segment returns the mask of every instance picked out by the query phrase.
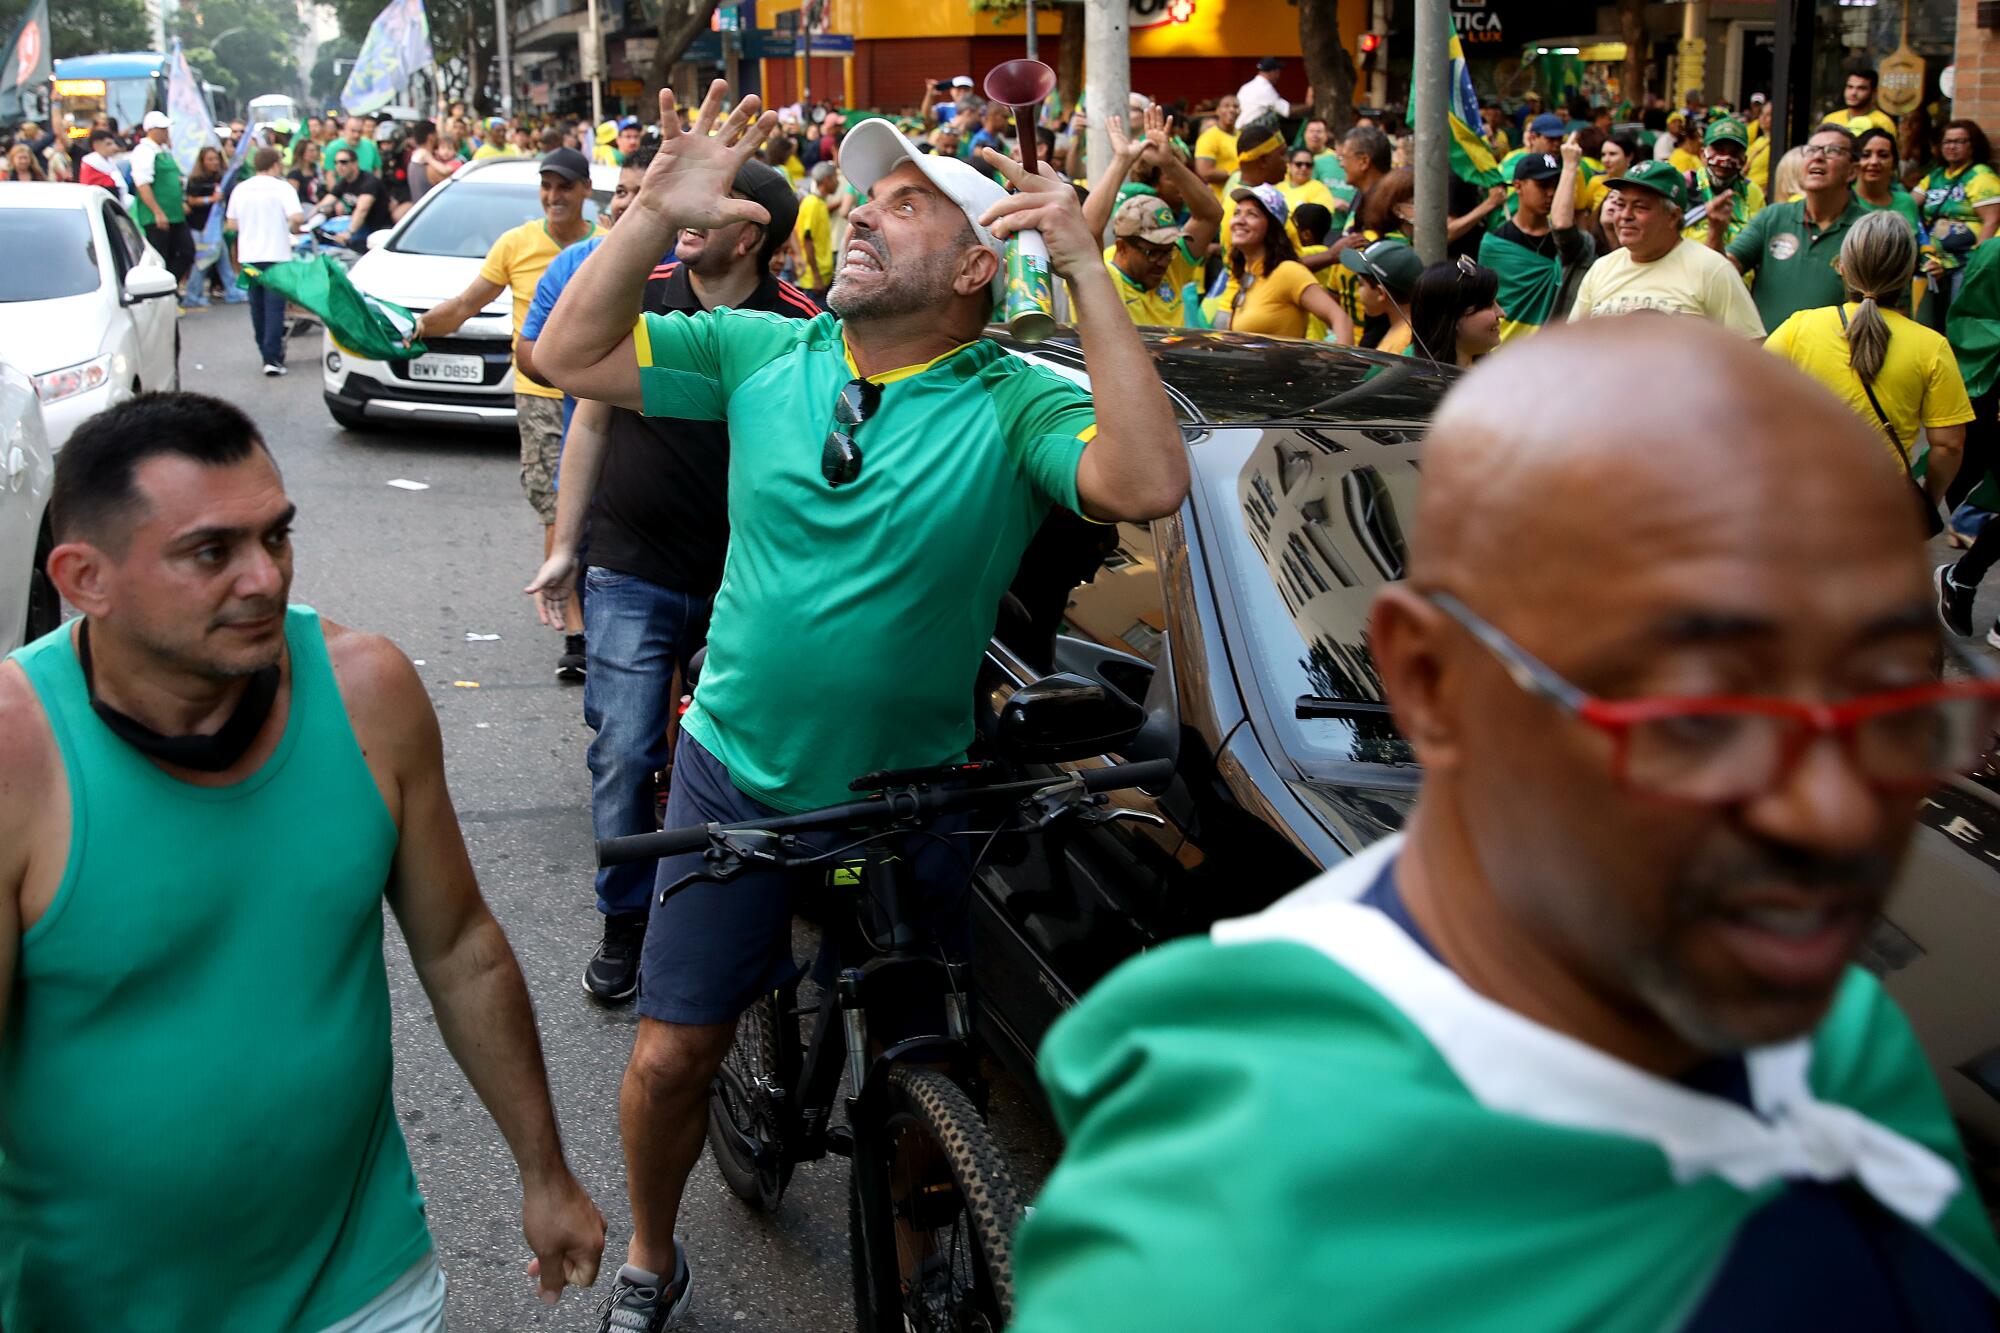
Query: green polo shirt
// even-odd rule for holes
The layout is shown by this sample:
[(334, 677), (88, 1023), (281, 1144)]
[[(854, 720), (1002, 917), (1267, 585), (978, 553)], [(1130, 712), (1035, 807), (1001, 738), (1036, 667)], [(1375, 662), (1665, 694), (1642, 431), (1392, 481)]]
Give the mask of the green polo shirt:
[(1076, 467), (1096, 428), (1090, 396), (1079, 386), (978, 339), (928, 363), (875, 375), (880, 402), (852, 435), (863, 461), (856, 480), (835, 488), (822, 475), (821, 458), (841, 388), (856, 376), (836, 315), (801, 321), (744, 309), (645, 316), (634, 332), (646, 415), (729, 422), (729, 543), (709, 636), (709, 652), (686, 729), (722, 762), (740, 791), (781, 810), (798, 811), (852, 799), (847, 783), (870, 770), (939, 764), (959, 757), (972, 737), (974, 677), (1020, 557), (1053, 503), (1077, 510)]
[(1775, 329), (1798, 310), (1834, 305), (1845, 299), (1844, 283), (1833, 267), (1848, 229), (1869, 212), (1850, 193), (1846, 209), (1833, 224), (1823, 229), (1812, 226), (1806, 215), (1806, 199), (1766, 204), (1728, 245), (1727, 252), (1747, 274), (1755, 274), (1752, 295), (1765, 329)]

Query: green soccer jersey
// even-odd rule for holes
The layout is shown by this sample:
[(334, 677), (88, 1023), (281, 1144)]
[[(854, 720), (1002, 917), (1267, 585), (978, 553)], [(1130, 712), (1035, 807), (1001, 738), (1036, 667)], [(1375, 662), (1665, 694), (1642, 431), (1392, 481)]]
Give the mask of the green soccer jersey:
[(830, 485), (820, 467), (841, 388), (856, 377), (839, 318), (829, 313), (805, 322), (755, 312), (726, 311), (645, 316), (635, 333), (646, 415), (730, 422), (729, 545), (709, 638), (710, 651), (686, 726), (723, 763), (739, 790), (778, 809), (798, 811), (850, 799), (849, 781), (870, 770), (939, 764), (960, 756), (973, 734), (973, 681), (1002, 597), (1026, 547), (1052, 503), (1077, 509), (1076, 468), (1096, 425), (1089, 394), (981, 339), (925, 364), (875, 375), (880, 401), (851, 435), (863, 461), (857, 478), (841, 486)]

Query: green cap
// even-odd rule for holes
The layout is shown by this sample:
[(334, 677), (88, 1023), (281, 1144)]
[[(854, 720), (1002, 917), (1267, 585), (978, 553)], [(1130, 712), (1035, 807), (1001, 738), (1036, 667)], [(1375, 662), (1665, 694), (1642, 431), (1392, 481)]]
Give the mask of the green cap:
[(1731, 142), (1747, 148), (1749, 140), (1747, 130), (1742, 121), (1732, 116), (1721, 116), (1710, 121), (1704, 135), (1704, 145), (1713, 145), (1719, 142)]
[(1623, 176), (1606, 178), (1605, 185), (1609, 188), (1640, 188), (1659, 193), (1684, 213), (1688, 206), (1688, 192), (1686, 179), (1671, 162), (1656, 159), (1642, 162), (1632, 167)]
[(1424, 263), (1411, 246), (1399, 240), (1381, 239), (1360, 250), (1348, 249), (1340, 253), (1340, 262), (1352, 271), (1375, 282), (1393, 294), (1408, 299), (1424, 269)]

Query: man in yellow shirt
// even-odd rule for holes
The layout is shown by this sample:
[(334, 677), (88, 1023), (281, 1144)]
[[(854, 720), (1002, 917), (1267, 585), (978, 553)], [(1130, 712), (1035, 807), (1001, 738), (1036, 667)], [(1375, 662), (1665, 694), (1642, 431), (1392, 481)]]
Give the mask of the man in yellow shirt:
[(834, 223), (829, 201), (839, 186), (839, 168), (832, 161), (821, 161), (810, 170), (811, 185), (800, 199), (794, 233), (799, 255), (799, 276), (806, 291), (823, 307), (834, 277)]
[(1821, 123), (1839, 126), (1856, 135), (1869, 128), (1880, 128), (1893, 135), (1897, 134), (1896, 120), (1876, 106), (1879, 75), (1873, 67), (1859, 66), (1850, 68), (1846, 76), (1843, 94), (1844, 108), (1828, 114)]
[(1218, 201), (1225, 199), (1229, 179), (1238, 169), (1237, 123), (1239, 114), (1239, 104), (1235, 94), (1226, 94), (1219, 101), (1216, 109), (1217, 123), (1201, 133), (1195, 146), (1195, 168), (1197, 173), (1213, 190)]
[[(1085, 201), (1084, 222), (1092, 235), (1101, 235), (1108, 222), (1115, 240), (1103, 257), (1129, 316), (1140, 326), (1185, 327), (1189, 321), (1184, 295), (1186, 284), (1199, 282), (1204, 257), (1217, 234), (1222, 207), (1175, 150), (1163, 109), (1150, 105), (1143, 114), (1144, 139), (1130, 139), (1121, 117), (1107, 117), (1106, 126), (1112, 149), (1112, 161)], [(1178, 223), (1166, 198), (1147, 189), (1120, 197), (1125, 177), (1140, 163), (1156, 169), (1156, 183), (1184, 201), (1188, 215), (1185, 225)]]
[[(598, 227), (586, 211), (591, 195), (591, 164), (578, 149), (560, 148), (543, 157), (540, 164), (540, 198), (545, 215), (502, 233), (492, 246), (477, 276), (462, 293), (418, 315), (414, 337), (423, 340), (449, 336), (507, 290), (512, 294), (512, 332), (518, 336), (539, 281), (552, 259), (564, 248), (594, 234)], [(547, 559), (556, 513), (555, 479), (563, 439), (562, 392), (522, 374), (516, 367), (515, 394), (523, 489), (544, 528), (543, 559)], [(581, 614), (572, 600), (565, 611), (566, 646), (557, 668), (558, 680), (581, 682), (585, 670)]]

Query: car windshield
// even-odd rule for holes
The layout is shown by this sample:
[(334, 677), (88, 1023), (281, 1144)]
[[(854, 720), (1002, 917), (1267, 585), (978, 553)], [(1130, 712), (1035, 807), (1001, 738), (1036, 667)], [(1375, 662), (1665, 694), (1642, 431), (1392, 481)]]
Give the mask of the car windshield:
[(89, 221), (81, 209), (9, 208), (0, 210), (0, 254), (8, 258), (0, 267), (0, 302), (14, 303), (76, 296), (98, 289), (100, 273)]
[(1415, 757), (1386, 714), (1365, 708), (1384, 700), (1368, 649), (1366, 627), (1370, 603), (1379, 586), (1404, 577), (1414, 516), (1421, 423), (1406, 418), (1333, 426), (1217, 429), (1191, 450), (1204, 521), (1202, 530), (1222, 583), (1216, 592), (1231, 626), (1232, 650), (1259, 695), (1281, 746), (1308, 777), (1329, 777), (1352, 765), (1411, 767)]
[[(533, 182), (485, 182), (470, 180), (441, 186), (426, 201), (389, 248), (399, 252), (478, 259), (483, 259), (501, 233), (542, 215), (538, 185)], [(609, 192), (595, 191), (585, 206), (585, 216), (594, 221), (610, 199)]]

